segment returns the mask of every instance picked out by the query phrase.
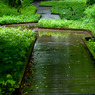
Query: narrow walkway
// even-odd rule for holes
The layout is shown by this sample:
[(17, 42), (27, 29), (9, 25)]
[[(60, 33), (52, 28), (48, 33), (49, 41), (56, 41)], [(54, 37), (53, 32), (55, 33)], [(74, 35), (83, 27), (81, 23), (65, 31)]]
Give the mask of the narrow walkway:
[(60, 19), (60, 16), (55, 14), (51, 14), (51, 7), (42, 7), (38, 6), (40, 5), (40, 2), (34, 2), (33, 5), (37, 7), (37, 12), (35, 13), (40, 14), (43, 16), (41, 18), (54, 19)]
[[(84, 46), (81, 39), (82, 39), (89, 36), (87, 32), (78, 31), (75, 33), (69, 30), (70, 31), (66, 31), (66, 30), (60, 32), (56, 31), (51, 31), (47, 30), (49, 31), (39, 31), (39, 36), (35, 45), (34, 50), (34, 55), (31, 60), (33, 64), (31, 65), (32, 75), (30, 74), (27, 75), (27, 77), (25, 77), (24, 86), (22, 90), (23, 90), (23, 94), (21, 95), (61, 95), (66, 94), (70, 95), (71, 94), (73, 95), (77, 93), (77, 95), (78, 95), (81, 93), (87, 93), (92, 94), (90, 93), (95, 93), (95, 66), (91, 58), (84, 47)], [(37, 65), (32, 65), (35, 64)]]

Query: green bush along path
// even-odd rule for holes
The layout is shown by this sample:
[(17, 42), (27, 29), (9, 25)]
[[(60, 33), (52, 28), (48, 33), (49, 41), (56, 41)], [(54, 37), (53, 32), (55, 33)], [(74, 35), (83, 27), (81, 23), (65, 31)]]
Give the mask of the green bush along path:
[[(35, 38), (34, 35), (34, 31), (25, 28), (17, 27), (19, 28), (14, 28), (0, 27), (0, 95), (11, 95), (15, 88), (19, 86), (21, 81), (22, 75), (20, 75), (24, 70), (27, 63), (29, 54), (30, 54), (31, 50), (33, 47), (34, 42)], [(37, 9), (35, 6), (29, 4), (34, 1), (30, 0), (32, 1), (26, 0), (22, 0), (21, 5), (18, 5), (17, 2), (13, 2), (16, 1), (20, 1), (18, 0), (13, 0), (12, 2), (8, 2), (11, 0), (0, 0), (0, 25), (5, 24), (19, 23), (28, 22), (37, 22), (40, 18), (40, 14), (35, 14), (35, 13)], [(16, 6), (12, 5), (13, 3), (17, 4)]]
[(19, 84), (20, 74), (23, 70), (24, 65), (26, 65), (25, 61), (27, 57), (30, 54), (31, 50), (29, 49), (34, 48), (29, 46), (33, 46), (33, 44), (35, 39), (34, 35), (34, 31), (30, 30), (25, 30), (27, 29), (22, 30), (22, 28), (14, 28), (0, 27), (0, 95), (5, 93), (5, 95), (10, 95), (8, 94), (12, 95), (10, 93), (15, 90), (16, 85), (21, 85)]

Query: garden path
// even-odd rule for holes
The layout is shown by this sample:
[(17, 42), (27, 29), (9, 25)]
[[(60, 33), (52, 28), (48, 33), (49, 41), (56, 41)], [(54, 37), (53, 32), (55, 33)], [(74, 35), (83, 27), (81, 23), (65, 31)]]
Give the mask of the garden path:
[(35, 13), (40, 14), (41, 14), (42, 17), (41, 18), (54, 19), (60, 19), (60, 16), (56, 14), (51, 14), (51, 10), (50, 12), (51, 8), (52, 7), (43, 7), (39, 6), (40, 4), (40, 2), (37, 2), (37, 1), (32, 4), (37, 7), (37, 12)]
[(47, 30), (47, 32), (45, 28), (45, 30), (39, 30), (38, 35), (39, 33), (39, 35), (34, 48), (34, 52), (31, 62), (32, 60), (32, 65), (31, 63), (30, 67), (32, 71), (32, 75), (28, 73), (29, 74), (25, 77), (24, 86), (22, 90), (23, 91), (22, 95), (63, 95), (63, 94), (70, 95), (72, 92), (72, 95), (74, 95), (74, 93), (79, 93), (76, 95), (78, 95), (81, 93), (95, 93), (95, 66), (90, 56), (84, 46), (81, 39), (83, 39), (86, 37), (90, 37), (90, 36), (87, 32), (81, 31), (62, 30)]

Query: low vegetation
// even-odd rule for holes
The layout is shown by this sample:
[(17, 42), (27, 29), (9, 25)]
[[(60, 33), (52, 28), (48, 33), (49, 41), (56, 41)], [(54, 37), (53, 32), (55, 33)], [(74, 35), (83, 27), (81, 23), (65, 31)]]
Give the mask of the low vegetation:
[[(66, 5), (60, 6), (60, 5), (56, 7), (57, 6), (52, 7), (51, 12), (55, 14), (59, 14), (61, 18), (61, 19), (65, 20), (63, 19), (72, 20), (77, 20), (82, 18), (82, 16), (83, 18), (85, 14), (84, 13), (85, 9), (85, 5), (81, 4), (82, 5), (78, 4), (80, 5), (72, 5), (74, 6), (70, 5)], [(82, 6), (82, 7), (81, 8), (81, 6)], [(79, 16), (79, 14), (80, 14), (80, 15)]]
[(0, 24), (7, 24), (14, 23), (18, 23), (31, 22), (36, 22), (40, 19), (40, 15), (38, 14), (34, 14), (36, 15), (30, 15), (32, 16), (26, 15), (28, 16), (23, 15), (13, 16), (6, 16), (0, 17)]
[(9, 6), (6, 4), (2, 2), (1, 4), (0, 2), (0, 24), (3, 24), (16, 23), (31, 22), (37, 22), (40, 18), (40, 14), (35, 14), (35, 13), (37, 9), (36, 7), (32, 5), (30, 7), (29, 3), (26, 3), (26, 6), (25, 3), (25, 2), (29, 0), (24, 0), (24, 2), (23, 2), (21, 7), (19, 9), (14, 7)]
[(90, 40), (89, 38), (89, 44), (94, 51), (95, 53), (95, 38), (91, 38)]
[(14, 91), (14, 86), (18, 84), (19, 76), (19, 75), (22, 71), (25, 64), (25, 59), (26, 59), (28, 54), (30, 54), (30, 49), (35, 39), (34, 34), (35, 33), (31, 30), (27, 30), (27, 29), (22, 30), (21, 28), (14, 28), (0, 27), (0, 63), (3, 63), (1, 64), (0, 65), (0, 93), (3, 93), (1, 94), (0, 95), (4, 94), (5, 95), (12, 95), (7, 93), (12, 93), (10, 92)]

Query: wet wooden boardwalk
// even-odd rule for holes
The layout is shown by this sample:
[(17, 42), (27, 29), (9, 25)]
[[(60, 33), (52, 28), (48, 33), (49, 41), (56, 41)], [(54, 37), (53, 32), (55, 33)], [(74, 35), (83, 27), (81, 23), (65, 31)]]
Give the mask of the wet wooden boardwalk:
[(90, 56), (87, 52), (82, 42), (82, 39), (86, 38), (84, 37), (89, 37), (90, 35), (86, 32), (79, 31), (73, 32), (69, 30), (68, 32), (64, 30), (63, 32), (55, 31), (39, 31), (39, 35), (36, 43), (34, 49), (34, 54), (31, 59), (32, 65), (31, 63), (30, 67), (32, 74), (31, 73), (26, 76), (25, 78), (24, 85), (22, 89), (22, 95), (62, 95), (69, 94), (67, 95), (73, 94), (71, 95), (77, 94), (77, 95), (85, 93), (86, 94), (90, 93), (95, 93), (95, 66)]

